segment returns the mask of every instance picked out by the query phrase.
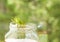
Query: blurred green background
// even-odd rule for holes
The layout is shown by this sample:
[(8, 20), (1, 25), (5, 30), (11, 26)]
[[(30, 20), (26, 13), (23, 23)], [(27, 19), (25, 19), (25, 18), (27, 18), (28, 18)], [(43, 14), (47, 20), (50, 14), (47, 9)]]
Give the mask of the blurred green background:
[[(0, 42), (4, 42), (4, 37), (6, 33), (7, 31), (8, 33), (9, 27), (9, 23), (12, 21), (10, 20), (16, 16), (19, 17), (22, 21), (28, 23), (26, 22), (31, 22), (37, 24), (37, 25), (42, 22), (43, 22), (43, 23), (42, 27), (38, 28), (38, 30), (36, 31), (38, 31), (41, 42), (44, 42), (44, 40), (48, 40), (45, 42), (60, 42), (60, 0), (0, 0)], [(47, 32), (45, 36), (44, 31), (46, 31)], [(42, 29), (41, 30), (41, 28), (42, 28)], [(42, 33), (41, 34), (41, 32), (42, 32)]]

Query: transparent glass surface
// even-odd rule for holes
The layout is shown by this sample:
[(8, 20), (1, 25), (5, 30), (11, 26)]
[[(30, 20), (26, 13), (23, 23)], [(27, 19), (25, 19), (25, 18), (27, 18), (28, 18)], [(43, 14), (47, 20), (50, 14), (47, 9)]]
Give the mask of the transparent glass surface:
[(36, 32), (36, 28), (35, 30), (36, 27), (33, 25), (26, 25), (23, 27), (19, 26), (21, 27), (17, 27), (17, 24), (10, 24), (10, 28), (9, 32), (5, 35), (5, 42), (38, 42), (39, 40), (38, 36)]

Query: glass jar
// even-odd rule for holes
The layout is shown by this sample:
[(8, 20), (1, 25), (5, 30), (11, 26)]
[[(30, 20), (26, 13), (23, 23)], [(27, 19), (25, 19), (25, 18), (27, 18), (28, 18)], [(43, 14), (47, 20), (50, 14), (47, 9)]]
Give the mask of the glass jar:
[(39, 38), (36, 32), (36, 30), (35, 27), (36, 29), (35, 25), (28, 25), (28, 24), (23, 27), (21, 27), (21, 24), (19, 28), (17, 25), (17, 24), (10, 23), (9, 29), (10, 28), (9, 32), (5, 35), (5, 42), (39, 42)]

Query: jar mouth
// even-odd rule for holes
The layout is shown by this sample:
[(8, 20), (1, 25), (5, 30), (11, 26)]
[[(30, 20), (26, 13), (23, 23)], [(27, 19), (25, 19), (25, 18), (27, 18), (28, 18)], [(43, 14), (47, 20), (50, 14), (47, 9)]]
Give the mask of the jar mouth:
[(32, 29), (36, 27), (34, 25), (26, 24), (17, 24), (13, 22), (11, 22), (10, 25), (10, 27), (18, 28), (23, 29)]

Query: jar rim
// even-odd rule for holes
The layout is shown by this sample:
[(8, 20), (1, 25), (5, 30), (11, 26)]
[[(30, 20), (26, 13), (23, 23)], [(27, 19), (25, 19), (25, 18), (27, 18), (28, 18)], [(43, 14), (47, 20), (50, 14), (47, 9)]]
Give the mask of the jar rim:
[(22, 28), (26, 29), (30, 29), (35, 28), (35, 25), (33, 24), (29, 25), (31, 24), (27, 24), (23, 25), (21, 24), (19, 25), (15, 23), (11, 22), (10, 25), (10, 27)]

